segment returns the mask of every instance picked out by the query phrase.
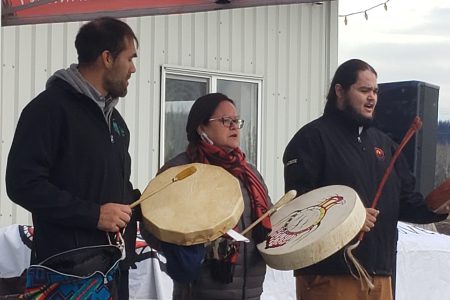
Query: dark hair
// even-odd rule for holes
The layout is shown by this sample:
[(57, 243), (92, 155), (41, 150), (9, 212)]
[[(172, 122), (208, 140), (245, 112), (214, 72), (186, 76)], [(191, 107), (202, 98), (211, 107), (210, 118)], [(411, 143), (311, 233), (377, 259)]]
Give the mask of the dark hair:
[(357, 59), (351, 59), (341, 64), (336, 71), (332, 80), (327, 97), (327, 102), (325, 107), (325, 111), (331, 108), (336, 106), (337, 98), (336, 94), (335, 89), (336, 84), (340, 84), (345, 92), (358, 80), (358, 72), (368, 70), (372, 72), (377, 76), (377, 74), (374, 68), (364, 61)]
[(87, 65), (92, 63), (100, 56), (103, 51), (108, 50), (114, 59), (119, 53), (124, 50), (126, 46), (125, 42), (127, 38), (131, 41), (135, 41), (138, 47), (138, 40), (131, 28), (125, 23), (117, 19), (109, 17), (103, 17), (84, 24), (80, 29), (75, 40), (75, 45), (78, 55), (78, 63), (81, 65)]
[(234, 101), (229, 98), (225, 95), (220, 93), (212, 93), (202, 96), (196, 100), (190, 110), (187, 122), (186, 128), (187, 138), (190, 144), (193, 143), (198, 143), (201, 139), (197, 131), (198, 126), (202, 124), (206, 125), (216, 109), (222, 101), (228, 101), (234, 105), (235, 105)]

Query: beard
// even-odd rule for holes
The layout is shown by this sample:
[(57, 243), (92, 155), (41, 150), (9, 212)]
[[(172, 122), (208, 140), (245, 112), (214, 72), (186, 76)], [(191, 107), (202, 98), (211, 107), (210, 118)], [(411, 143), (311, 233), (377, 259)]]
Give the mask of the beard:
[(368, 118), (364, 116), (355, 109), (351, 104), (349, 99), (345, 97), (343, 111), (346, 116), (353, 121), (359, 126), (367, 126), (372, 125), (375, 112), (372, 115), (372, 117)]
[(114, 74), (111, 76), (109, 76), (105, 78), (104, 83), (105, 88), (109, 95), (114, 98), (123, 97), (125, 97), (127, 93), (127, 81), (116, 78), (114, 78)]

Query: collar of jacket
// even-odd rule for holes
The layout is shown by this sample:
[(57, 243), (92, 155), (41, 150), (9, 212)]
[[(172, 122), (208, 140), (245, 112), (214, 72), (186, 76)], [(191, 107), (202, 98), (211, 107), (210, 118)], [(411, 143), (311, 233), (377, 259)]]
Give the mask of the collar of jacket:
[(362, 125), (361, 123), (353, 118), (347, 113), (341, 110), (340, 110), (335, 106), (327, 106), (324, 112), (324, 117), (329, 118), (340, 124), (344, 127), (348, 129), (350, 131), (354, 133), (355, 131), (358, 135), (358, 127), (363, 126), (363, 130), (367, 130), (370, 126), (371, 127), (373, 122), (369, 124)]

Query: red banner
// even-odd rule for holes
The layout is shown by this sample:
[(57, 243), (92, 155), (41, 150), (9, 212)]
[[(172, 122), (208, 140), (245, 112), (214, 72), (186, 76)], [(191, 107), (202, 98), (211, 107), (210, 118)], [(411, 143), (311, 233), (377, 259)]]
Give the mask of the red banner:
[(39, 23), (62, 22), (90, 20), (97, 17), (108, 16), (121, 18), (150, 15), (182, 13), (222, 9), (277, 4), (304, 3), (305, 2), (318, 2), (313, 0), (56, 0), (2, 0), (2, 25), (14, 25)]
[(38, 16), (84, 13), (93, 13), (101, 11), (133, 10), (147, 8), (165, 8), (189, 5), (198, 5), (210, 3), (213, 1), (197, 0), (131, 0), (72, 0), (46, 1), (40, 0), (36, 1), (30, 0), (10, 0), (9, 3), (13, 11), (16, 10), (16, 16), (29, 16), (40, 15)]

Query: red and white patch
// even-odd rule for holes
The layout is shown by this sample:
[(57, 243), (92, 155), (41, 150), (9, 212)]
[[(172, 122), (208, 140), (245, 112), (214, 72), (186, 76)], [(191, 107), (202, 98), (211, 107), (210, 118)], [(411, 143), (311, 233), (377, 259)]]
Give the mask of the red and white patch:
[(385, 155), (383, 150), (381, 148), (375, 147), (374, 148), (375, 153), (376, 157), (380, 160), (384, 160), (385, 159)]

